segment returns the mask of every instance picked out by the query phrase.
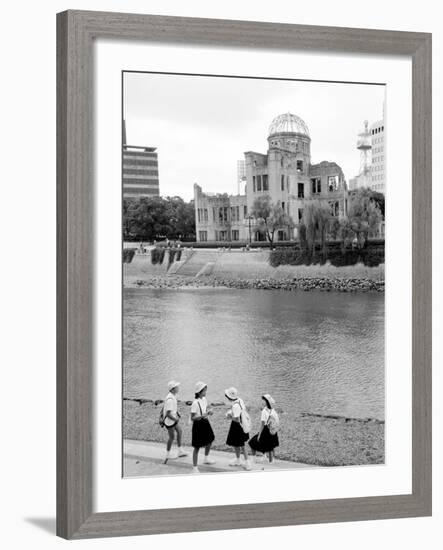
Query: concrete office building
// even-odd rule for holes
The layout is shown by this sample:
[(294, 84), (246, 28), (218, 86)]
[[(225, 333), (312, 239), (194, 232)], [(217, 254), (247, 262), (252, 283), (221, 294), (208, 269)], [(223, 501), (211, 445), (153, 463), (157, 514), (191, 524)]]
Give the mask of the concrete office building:
[(383, 119), (372, 124), (370, 128), (371, 137), (372, 153), (371, 178), (371, 189), (385, 194), (385, 185), (386, 181), (385, 176), (385, 123)]
[[(292, 113), (285, 113), (275, 118), (270, 126), (267, 139), (268, 143), (267, 154), (251, 151), (245, 152), (246, 194), (233, 196), (204, 194), (198, 185), (193, 186), (196, 212), (196, 233), (198, 241), (237, 241), (256, 241), (265, 240), (264, 235), (259, 231), (255, 220), (249, 216), (256, 198), (260, 196), (269, 195), (273, 204), (279, 204), (297, 225), (303, 218), (303, 211), (307, 200), (314, 199), (327, 202), (332, 216), (340, 219), (346, 215), (347, 203), (347, 187), (342, 169), (334, 162), (324, 161), (318, 164), (311, 164), (311, 140), (307, 126), (302, 119)], [(290, 240), (296, 237), (296, 230), (288, 226), (279, 228), (276, 233), (276, 240)]]
[(122, 174), (123, 198), (130, 199), (145, 197), (159, 196), (159, 183), (158, 160), (157, 151), (155, 147), (138, 146), (126, 145), (126, 127), (123, 120), (122, 153)]

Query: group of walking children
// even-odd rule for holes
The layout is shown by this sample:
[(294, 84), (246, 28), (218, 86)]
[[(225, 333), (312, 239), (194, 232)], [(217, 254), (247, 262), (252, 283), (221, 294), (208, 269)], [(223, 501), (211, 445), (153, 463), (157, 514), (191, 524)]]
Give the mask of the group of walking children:
[[(230, 423), (226, 444), (234, 448), (235, 456), (229, 463), (230, 467), (240, 466), (247, 470), (252, 470), (252, 463), (255, 459), (257, 452), (267, 455), (270, 463), (274, 461), (274, 450), (279, 444), (278, 432), (279, 424), (279, 417), (274, 407), (276, 401), (268, 394), (262, 395), (262, 407), (259, 431), (250, 439), (250, 433), (252, 428), (250, 417), (244, 402), (239, 396), (236, 388), (232, 387), (225, 390), (225, 394), (230, 406), (226, 416)], [(208, 405), (206, 395), (208, 387), (206, 383), (200, 381), (195, 385), (194, 399), (191, 406), (190, 421), (192, 423), (193, 473), (198, 473), (198, 461), (200, 449), (204, 449), (203, 464), (211, 465), (216, 463), (210, 456), (211, 447), (215, 437), (209, 418), (215, 412)], [(174, 380), (168, 383), (169, 392), (165, 399), (160, 415), (160, 425), (167, 429), (168, 435), (166, 450), (165, 463), (172, 458), (189, 456), (182, 446), (183, 436), (177, 399), (180, 383)], [(171, 447), (176, 436), (178, 451), (176, 455), (171, 455)], [(248, 456), (247, 441), (251, 450), (252, 460)]]

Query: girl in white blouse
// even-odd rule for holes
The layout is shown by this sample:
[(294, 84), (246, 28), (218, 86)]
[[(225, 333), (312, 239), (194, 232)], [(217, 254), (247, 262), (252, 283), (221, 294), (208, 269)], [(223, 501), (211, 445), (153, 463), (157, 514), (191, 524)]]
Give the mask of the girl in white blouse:
[[(229, 466), (243, 466), (244, 469), (248, 470), (252, 469), (251, 463), (248, 457), (248, 453), (245, 444), (249, 438), (249, 430), (245, 432), (245, 428), (242, 424), (242, 415), (246, 410), (245, 404), (241, 398), (239, 398), (236, 388), (232, 387), (225, 390), (225, 395), (231, 404), (231, 408), (226, 415), (231, 422), (226, 442), (227, 445), (234, 447), (235, 454), (235, 458), (229, 462)], [(240, 458), (242, 453), (244, 457), (244, 462), (242, 465)]]
[(249, 442), (253, 456), (258, 452), (268, 455), (269, 462), (272, 463), (274, 459), (274, 450), (279, 444), (278, 432), (279, 422), (279, 417), (274, 407), (275, 401), (270, 394), (264, 394), (262, 397), (263, 403), (263, 407), (260, 420), (261, 420), (260, 427), (258, 434), (254, 435)]
[(206, 397), (207, 389), (207, 385), (203, 382), (197, 382), (195, 389), (195, 398), (191, 407), (192, 435), (193, 457), (193, 473), (198, 473), (198, 455), (201, 447), (205, 447), (205, 453), (204, 464), (213, 464), (216, 462), (209, 457), (211, 446), (215, 438), (211, 425), (208, 419), (214, 412), (208, 406)]

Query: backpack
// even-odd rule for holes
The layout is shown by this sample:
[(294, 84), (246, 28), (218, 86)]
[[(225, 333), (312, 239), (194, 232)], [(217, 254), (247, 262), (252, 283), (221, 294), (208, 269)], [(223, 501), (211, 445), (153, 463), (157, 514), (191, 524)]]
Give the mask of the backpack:
[(274, 414), (274, 415), (270, 413), (267, 424), (267, 426), (271, 435), (275, 435), (278, 431), (280, 422), (279, 423), (279, 418), (277, 414)]
[(164, 404), (161, 408), (158, 421), (160, 427), (164, 428), (165, 426), (165, 419)]
[[(174, 422), (176, 423), (169, 426), (166, 425), (165, 422), (166, 417), (165, 408), (167, 400), (166, 400), (161, 408), (159, 416), (158, 421), (159, 426), (163, 428), (170, 428), (174, 426), (178, 421)], [(177, 418), (180, 418), (180, 414), (177, 410)]]
[(240, 399), (238, 402), (241, 408), (240, 420), (240, 424), (245, 434), (249, 434), (252, 428), (252, 422), (249, 414), (244, 406), (244, 403), (243, 405)]

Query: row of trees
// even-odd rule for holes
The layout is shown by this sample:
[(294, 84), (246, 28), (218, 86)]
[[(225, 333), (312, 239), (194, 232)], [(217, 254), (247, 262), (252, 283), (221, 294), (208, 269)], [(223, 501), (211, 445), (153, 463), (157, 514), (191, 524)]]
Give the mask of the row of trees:
[(187, 240), (191, 241), (195, 240), (195, 210), (193, 201), (185, 202), (181, 197), (145, 197), (135, 200), (123, 200), (123, 239), (128, 240), (134, 240), (151, 241), (163, 238)]
[[(332, 216), (329, 204), (323, 201), (316, 199), (305, 201), (302, 220), (297, 226), (301, 245), (313, 253), (317, 242), (320, 242), (324, 253), (326, 253), (326, 244), (328, 236), (334, 239), (340, 239), (346, 248), (355, 238), (360, 249), (366, 245), (369, 236), (376, 233), (384, 217), (384, 195), (376, 193), (367, 188), (356, 190), (350, 197), (348, 205), (347, 218), (341, 220)], [(284, 211), (279, 203), (273, 204), (269, 196), (262, 196), (255, 199), (251, 213), (258, 223), (258, 228), (273, 245), (276, 231), (283, 228), (292, 229), (296, 225), (291, 217)]]
[[(305, 201), (302, 220), (297, 226), (300, 242), (307, 250), (314, 251), (315, 244), (320, 242), (325, 253), (328, 237), (341, 240), (344, 247), (356, 238), (360, 248), (364, 247), (369, 236), (375, 233), (384, 217), (384, 196), (369, 189), (360, 189), (349, 196), (347, 218), (340, 220), (332, 216), (328, 202), (315, 199)], [(150, 241), (163, 238), (191, 241), (195, 240), (195, 210), (193, 201), (186, 202), (180, 197), (151, 197), (123, 201), (123, 235), (125, 240), (137, 240)], [(258, 228), (270, 243), (274, 243), (276, 231), (283, 229), (292, 230), (296, 225), (279, 203), (273, 203), (268, 195), (257, 197), (250, 213), (257, 222)]]

